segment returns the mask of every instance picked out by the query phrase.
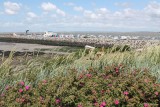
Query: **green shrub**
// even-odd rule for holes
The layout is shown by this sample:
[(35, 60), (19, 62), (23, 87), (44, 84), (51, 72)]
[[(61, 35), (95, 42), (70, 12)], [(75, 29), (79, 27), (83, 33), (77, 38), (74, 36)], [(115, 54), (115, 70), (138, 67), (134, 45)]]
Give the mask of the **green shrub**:
[(107, 66), (101, 71), (97, 71), (97, 69), (90, 67), (85, 71), (79, 72), (75, 69), (71, 69), (65, 73), (60, 73), (53, 78), (49, 78), (39, 82), (38, 84), (33, 86), (25, 83), (21, 81), (14, 85), (10, 86), (10, 85), (6, 86), (5, 90), (1, 93), (0, 102), (0, 106), (8, 107), (10, 106), (14, 107), (15, 106), (28, 106), (39, 107), (43, 106), (52, 107), (97, 107), (110, 107), (115, 106), (119, 107), (124, 106), (137, 107), (147, 105), (149, 105), (145, 107), (153, 106), (157, 106), (157, 101), (158, 101), (157, 97), (160, 92), (160, 84), (156, 83), (156, 78), (150, 75), (149, 71), (146, 69), (136, 69), (132, 71), (125, 65), (119, 64), (121, 65), (115, 65)]

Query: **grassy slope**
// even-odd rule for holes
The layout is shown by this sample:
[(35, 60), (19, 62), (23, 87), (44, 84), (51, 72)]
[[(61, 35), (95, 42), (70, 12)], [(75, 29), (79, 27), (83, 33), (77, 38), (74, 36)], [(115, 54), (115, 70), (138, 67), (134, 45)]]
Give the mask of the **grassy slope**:
[(40, 80), (42, 80), (46, 78), (51, 78), (58, 74), (62, 72), (65, 74), (68, 69), (74, 68), (78, 70), (80, 72), (84, 70), (85, 70), (91, 66), (98, 70), (99, 70), (103, 69), (106, 65), (119, 64), (124, 64), (126, 65), (132, 70), (139, 68), (145, 69), (146, 68), (150, 70), (152, 75), (156, 76), (158, 81), (160, 82), (160, 76), (159, 78), (160, 72), (160, 47), (156, 46), (158, 47), (152, 47), (145, 49), (141, 52), (132, 51), (120, 52), (119, 51), (113, 52), (114, 49), (110, 50), (111, 51), (106, 51), (104, 55), (98, 58), (95, 54), (94, 52), (89, 54), (87, 54), (82, 50), (76, 52), (67, 56), (61, 56), (47, 57), (49, 58), (43, 57), (36, 57), (29, 60), (26, 60), (21, 58), (18, 60), (22, 63), (18, 64), (20, 65), (14, 66), (11, 64), (13, 60), (12, 53), (9, 58), (4, 61), (0, 66), (0, 87), (2, 87), (0, 91), (2, 91), (7, 84), (13, 84), (21, 80), (25, 81), (25, 83), (30, 84), (30, 83), (35, 84)]

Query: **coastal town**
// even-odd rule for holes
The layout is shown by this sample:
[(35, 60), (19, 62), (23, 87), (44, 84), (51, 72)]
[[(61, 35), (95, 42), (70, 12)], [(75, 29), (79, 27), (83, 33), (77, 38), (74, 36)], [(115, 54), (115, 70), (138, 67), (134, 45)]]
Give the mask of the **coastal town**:
[[(73, 44), (76, 46), (80, 47), (84, 47), (85, 45), (89, 45), (97, 47), (103, 47), (101, 46), (108, 47), (115, 45), (115, 46), (122, 45), (127, 45), (132, 47), (133, 48), (138, 49), (143, 48), (149, 46), (160, 45), (160, 33), (158, 32), (107, 32), (101, 33), (95, 32), (97, 33), (91, 32), (72, 32), (59, 32), (57, 33), (49, 31), (50, 32), (29, 33), (31, 32), (17, 33), (1, 33), (0, 36), (1, 39), (0, 40), (2, 42), (10, 42), (8, 41), (23, 43), (23, 42), (28, 43), (36, 43), (52, 45), (69, 46), (73, 46)], [(39, 42), (42, 41), (44, 42)], [(11, 38), (13, 39), (10, 39)]]
[(9, 32), (4, 33), (0, 33), (0, 36), (6, 36), (21, 37), (36, 38), (36, 37), (39, 38), (53, 37), (54, 38), (97, 38), (113, 40), (160, 40), (160, 32), (55, 32), (51, 31), (43, 32), (27, 32), (30, 30), (26, 30), (26, 32), (9, 33)]

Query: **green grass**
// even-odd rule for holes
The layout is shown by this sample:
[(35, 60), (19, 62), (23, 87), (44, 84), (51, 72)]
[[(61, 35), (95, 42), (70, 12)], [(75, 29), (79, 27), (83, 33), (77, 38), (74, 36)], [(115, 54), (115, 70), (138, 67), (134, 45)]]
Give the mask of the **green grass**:
[(43, 49), (36, 48), (35, 51), (39, 51), (43, 52), (44, 51), (57, 52), (66, 52), (70, 53), (75, 52), (81, 49), (84, 49), (81, 47), (74, 47), (64, 46), (60, 46), (62, 47), (52, 48), (41, 48)]
[(86, 54), (86, 51), (81, 49), (72, 53), (68, 55), (61, 56), (57, 55), (50, 57), (36, 56), (29, 60), (25, 60), (24, 58), (20, 58), (18, 62), (22, 62), (14, 67), (12, 63), (14, 59), (14, 54), (11, 54), (5, 61), (3, 57), (3, 62), (0, 66), (0, 87), (2, 87), (0, 90), (1, 92), (7, 84), (13, 84), (21, 80), (25, 81), (25, 83), (30, 84), (37, 84), (37, 82), (46, 78), (53, 78), (60, 73), (63, 73), (63, 77), (67, 73), (68, 69), (73, 69), (73, 68), (79, 71), (79, 72), (84, 71), (90, 67), (91, 66), (97, 70), (98, 71), (102, 70), (106, 65), (110, 65), (114, 64), (116, 65), (123, 64), (128, 66), (128, 68), (132, 70), (140, 68), (141, 69), (149, 69), (150, 73), (157, 78), (157, 82), (160, 82), (160, 49), (159, 45), (154, 47), (149, 47), (140, 52), (138, 52), (134, 50), (129, 50), (125, 51), (124, 48), (120, 48), (119, 47), (118, 52), (116, 48), (105, 49), (105, 54), (97, 59), (96, 52), (97, 51)]

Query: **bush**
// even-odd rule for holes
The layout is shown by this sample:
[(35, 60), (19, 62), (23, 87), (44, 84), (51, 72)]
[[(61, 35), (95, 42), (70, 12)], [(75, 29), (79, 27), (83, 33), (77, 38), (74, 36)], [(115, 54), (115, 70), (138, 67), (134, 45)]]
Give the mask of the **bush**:
[(5, 89), (1, 94), (0, 101), (0, 106), (6, 106), (4, 107), (13, 106), (30, 106), (37, 107), (41, 106), (54, 107), (108, 107), (115, 106), (119, 107), (124, 106), (137, 107), (142, 106), (146, 107), (153, 106), (158, 106), (158, 96), (160, 92), (160, 84), (156, 83), (156, 78), (150, 75), (147, 69), (137, 69), (131, 72), (128, 67), (121, 64), (121, 65), (114, 66), (116, 65), (106, 66), (102, 71), (98, 71), (94, 68), (89, 68), (85, 71), (79, 72), (75, 69), (70, 69), (66, 74), (62, 73), (58, 75), (54, 78), (46, 79), (33, 86), (30, 84), (26, 84), (22, 81), (13, 86), (8, 85)]

